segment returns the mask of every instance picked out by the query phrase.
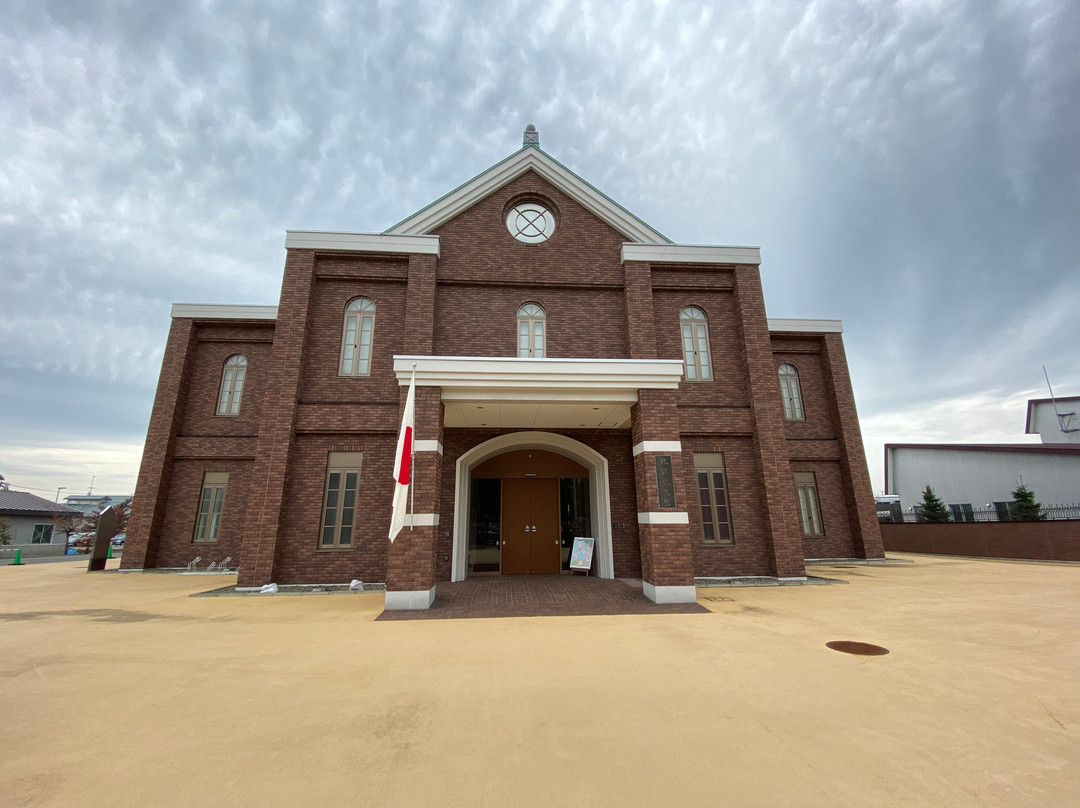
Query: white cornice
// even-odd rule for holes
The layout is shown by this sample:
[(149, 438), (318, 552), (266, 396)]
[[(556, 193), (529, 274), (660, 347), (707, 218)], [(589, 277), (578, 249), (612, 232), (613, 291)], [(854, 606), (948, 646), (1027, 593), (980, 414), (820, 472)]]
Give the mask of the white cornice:
[(527, 359), (492, 357), (398, 356), (394, 357), (394, 370), (400, 385), (408, 385), (415, 364), (417, 386), (442, 386), (444, 400), (520, 400), (523, 396), (532, 400), (604, 400), (634, 402), (638, 389), (677, 389), (683, 374), (683, 362), (679, 360), (572, 359)]
[(439, 237), (424, 235), (400, 235), (286, 230), (286, 249), (307, 249), (333, 251), (428, 254), (438, 256), (440, 252)]
[(807, 333), (843, 333), (842, 320), (832, 319), (790, 319), (768, 318), (767, 321), (770, 332)]
[(196, 304), (174, 303), (171, 309), (171, 318), (211, 319), (276, 320), (278, 311), (277, 306), (237, 305), (205, 304)]
[(453, 191), (387, 230), (387, 234), (426, 234), (531, 169), (631, 240), (653, 243), (669, 243), (668, 239), (619, 205), (537, 147), (526, 147), (508, 157)]
[(738, 264), (761, 265), (760, 247), (705, 245), (662, 244), (650, 243), (623, 243), (622, 248), (622, 263), (626, 261), (707, 264)]

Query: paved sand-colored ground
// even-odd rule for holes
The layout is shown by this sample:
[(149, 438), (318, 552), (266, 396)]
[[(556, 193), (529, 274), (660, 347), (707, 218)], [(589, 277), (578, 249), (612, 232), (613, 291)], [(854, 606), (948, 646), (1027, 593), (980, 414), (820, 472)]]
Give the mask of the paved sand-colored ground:
[[(617, 805), (852, 806), (1080, 806), (1080, 566), (915, 557), (910, 567), (819, 567), (817, 573), (850, 581), (847, 586), (698, 590), (711, 614), (374, 622), (383, 602), (380, 594), (190, 599), (228, 579), (170, 575), (86, 574), (81, 563), (0, 568), (0, 806)], [(848, 638), (889, 647), (888, 656), (856, 657), (828, 650), (824, 643)]]

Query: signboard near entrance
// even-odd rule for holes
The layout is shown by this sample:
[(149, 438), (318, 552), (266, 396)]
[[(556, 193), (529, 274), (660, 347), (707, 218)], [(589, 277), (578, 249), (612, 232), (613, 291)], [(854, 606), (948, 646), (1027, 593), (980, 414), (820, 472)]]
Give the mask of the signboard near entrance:
[(571, 552), (569, 563), (571, 574), (576, 570), (584, 571), (587, 576), (591, 567), (595, 542), (595, 538), (587, 537), (575, 537)]

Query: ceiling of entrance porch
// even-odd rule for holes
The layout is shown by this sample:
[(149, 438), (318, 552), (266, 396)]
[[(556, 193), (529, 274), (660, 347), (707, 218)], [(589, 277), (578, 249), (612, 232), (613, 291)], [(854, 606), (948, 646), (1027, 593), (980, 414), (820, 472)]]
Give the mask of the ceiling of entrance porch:
[(586, 428), (625, 429), (630, 427), (630, 404), (605, 402), (489, 401), (469, 402), (460, 401), (444, 402), (445, 426), (449, 428), (538, 428), (561, 429)]

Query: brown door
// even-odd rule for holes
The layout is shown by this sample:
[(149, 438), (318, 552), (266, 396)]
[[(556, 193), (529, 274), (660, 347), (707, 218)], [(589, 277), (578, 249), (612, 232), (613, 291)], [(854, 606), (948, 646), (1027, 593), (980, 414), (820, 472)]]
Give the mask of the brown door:
[(532, 571), (539, 574), (558, 574), (561, 568), (560, 557), (559, 485), (557, 478), (543, 479), (535, 478), (526, 480), (531, 484), (531, 523), (533, 527), (531, 547)]
[(504, 478), (502, 482), (502, 509), (501, 530), (502, 534), (501, 573), (506, 574), (555, 574), (560, 572), (558, 497), (558, 480), (542, 478)]

